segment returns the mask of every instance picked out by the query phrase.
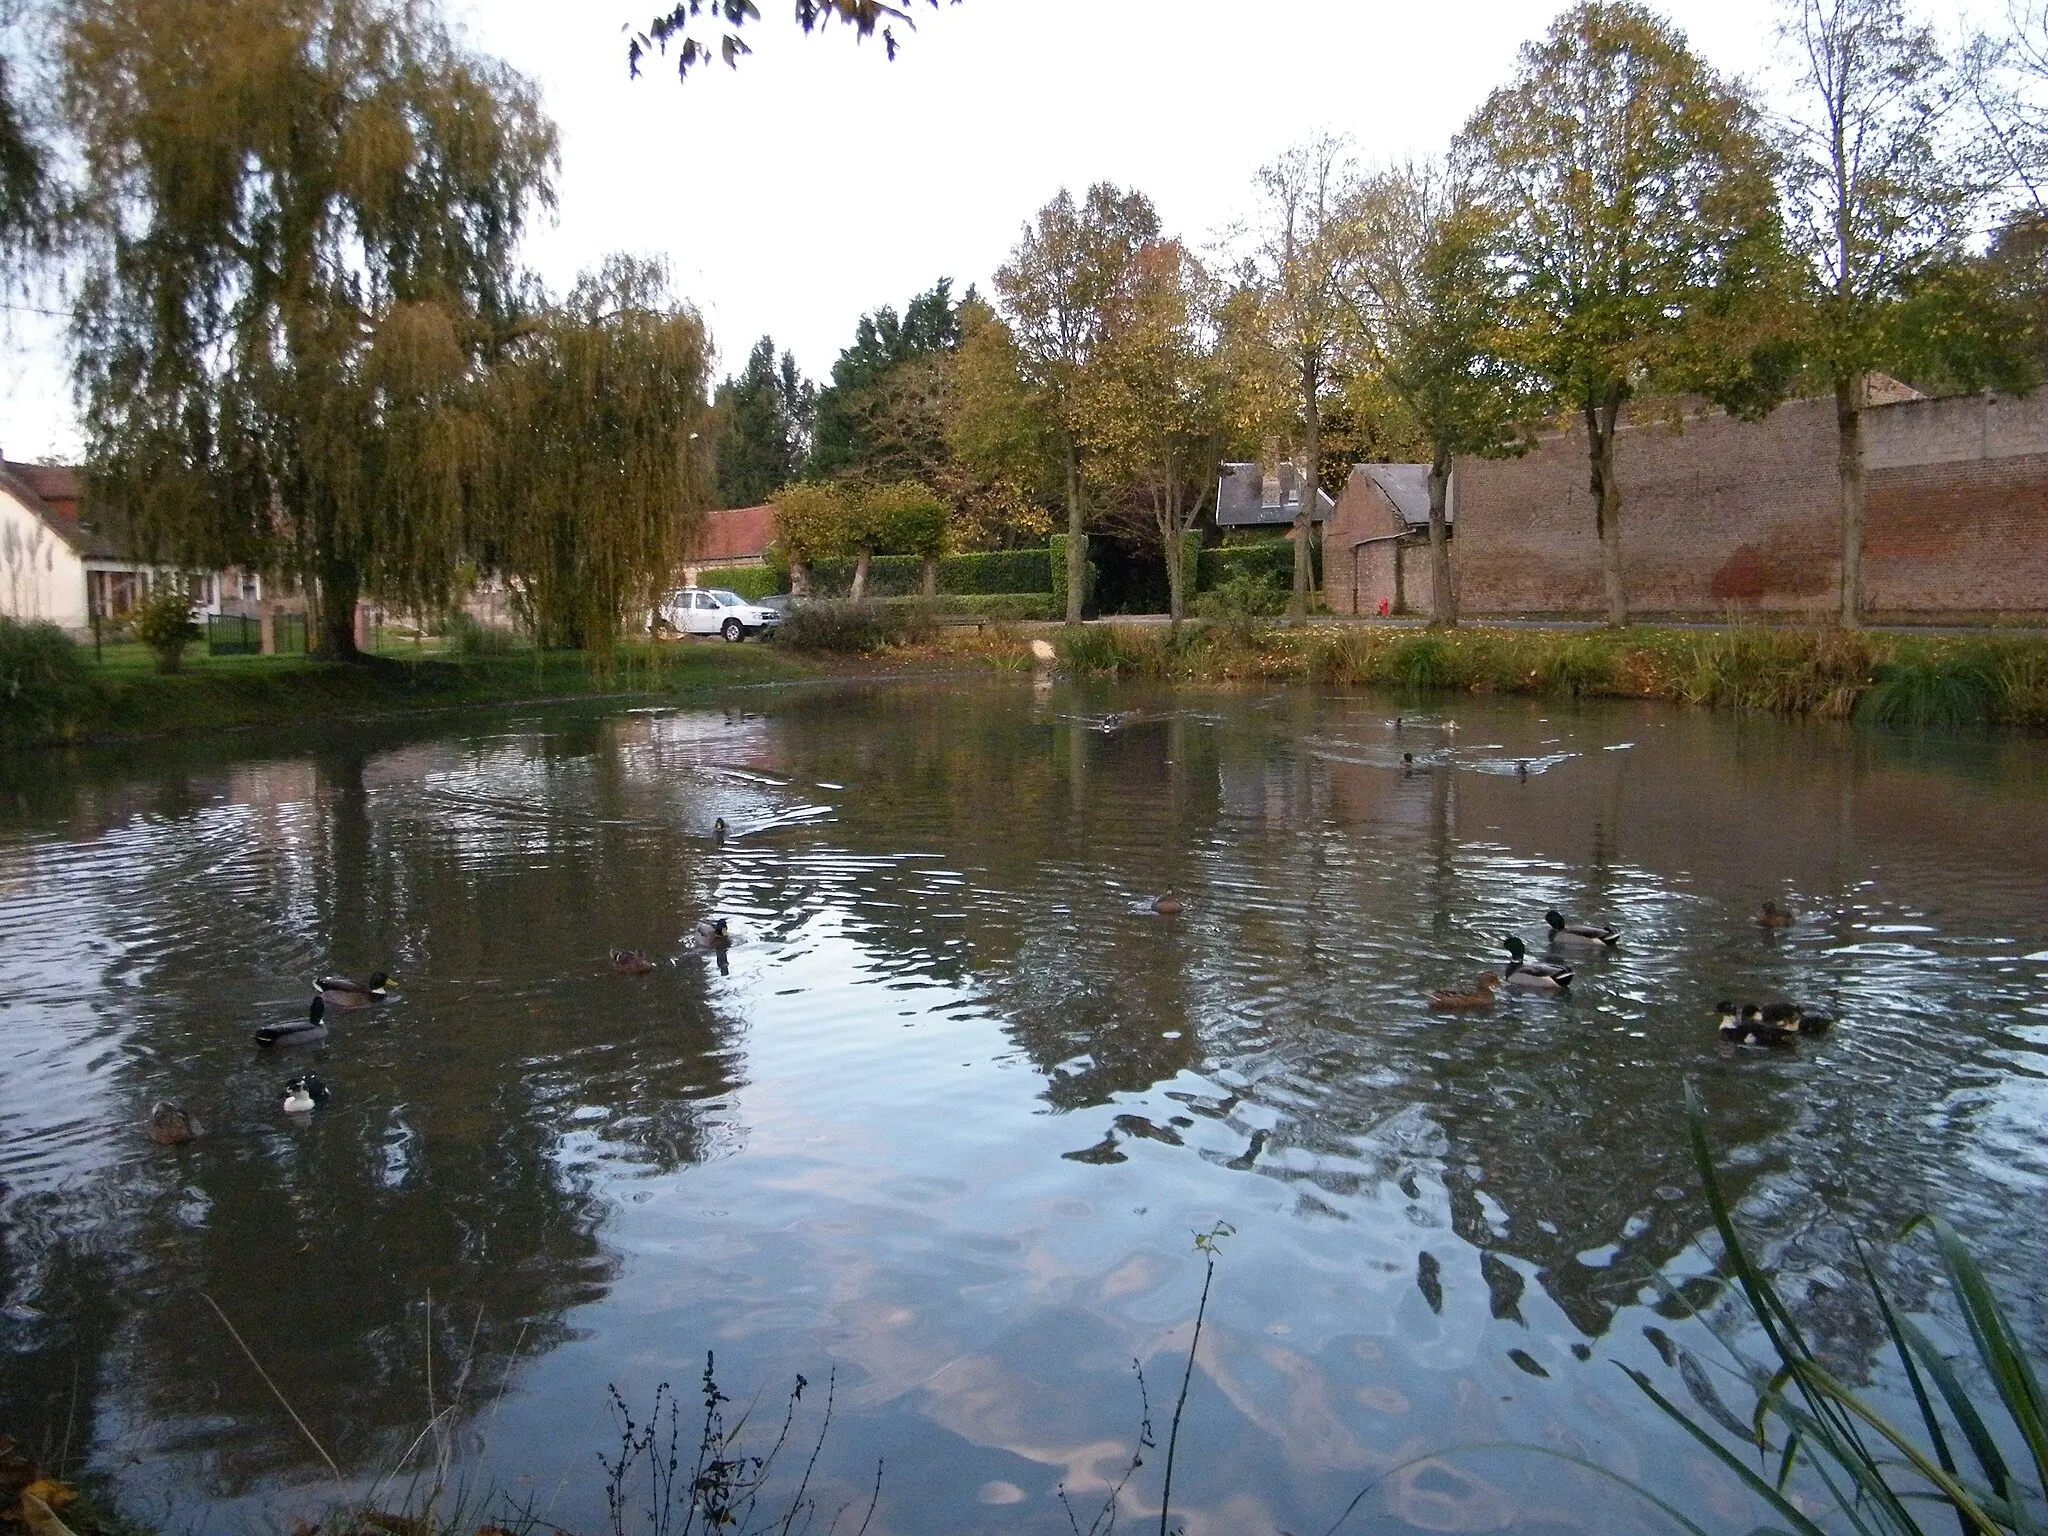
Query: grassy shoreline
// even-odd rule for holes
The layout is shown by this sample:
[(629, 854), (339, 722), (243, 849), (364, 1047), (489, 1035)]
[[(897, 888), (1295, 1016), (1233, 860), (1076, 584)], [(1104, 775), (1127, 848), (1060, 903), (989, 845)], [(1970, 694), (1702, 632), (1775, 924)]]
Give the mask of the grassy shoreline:
[(402, 649), (344, 664), (301, 656), (190, 658), (180, 674), (159, 675), (141, 647), (110, 647), (99, 662), (80, 650), (75, 675), (34, 699), (0, 699), (0, 747), (44, 748), (519, 704), (704, 696), (724, 689), (836, 678), (875, 678), (957, 671), (1028, 671), (1033, 638), (1052, 640), (1062, 669), (1072, 675), (1166, 682), (1291, 684), (1567, 698), (1660, 699), (1688, 705), (1944, 729), (1997, 725), (2048, 730), (2048, 637), (1981, 633), (1939, 636), (1810, 628), (1549, 630), (1471, 625), (1450, 632), (1326, 624), (1289, 628), (1257, 619), (1180, 626), (1101, 622), (1070, 631), (1056, 624), (953, 627), (860, 655), (792, 651), (787, 646), (633, 642), (617, 647), (607, 662), (589, 653), (515, 649), (476, 655)]
[(169, 736), (501, 705), (637, 697), (684, 697), (727, 688), (803, 680), (821, 675), (821, 668), (772, 647), (644, 643), (618, 646), (607, 662), (588, 653), (514, 650), (476, 656), (392, 651), (343, 663), (305, 656), (190, 657), (178, 674), (158, 674), (140, 647), (109, 647), (99, 663), (82, 651), (78, 671), (26, 701), (0, 698), (0, 710), (11, 714), (0, 731), (0, 746), (31, 749), (105, 744)]
[(1933, 636), (1820, 628), (1733, 627), (1707, 631), (1636, 627), (1615, 631), (1558, 631), (1471, 626), (1448, 631), (1324, 625), (1295, 628), (1243, 621), (1169, 628), (1102, 624), (1056, 637), (1061, 664), (1074, 674), (1199, 682), (1249, 681), (1568, 697), (1660, 699), (1691, 705), (1938, 728), (1997, 725), (2048, 728), (2048, 637), (1983, 634)]

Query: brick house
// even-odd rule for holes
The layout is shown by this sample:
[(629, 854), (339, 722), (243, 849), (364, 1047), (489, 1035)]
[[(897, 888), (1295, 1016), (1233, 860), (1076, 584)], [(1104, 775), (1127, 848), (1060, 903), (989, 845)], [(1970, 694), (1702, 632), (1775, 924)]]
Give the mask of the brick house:
[[(1407, 613), (1415, 602), (1428, 606), (1429, 465), (1423, 464), (1360, 464), (1353, 467), (1324, 531), (1326, 605), (1340, 614), (1375, 614), (1383, 600), (1393, 614)], [(1456, 477), (1447, 492), (1446, 525), (1455, 529)]]

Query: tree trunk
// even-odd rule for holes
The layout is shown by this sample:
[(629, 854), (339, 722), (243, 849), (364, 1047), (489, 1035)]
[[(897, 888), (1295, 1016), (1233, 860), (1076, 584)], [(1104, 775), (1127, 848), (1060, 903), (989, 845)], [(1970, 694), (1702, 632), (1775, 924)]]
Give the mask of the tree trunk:
[(1428, 483), (1429, 499), (1429, 539), (1431, 555), (1432, 627), (1455, 628), (1458, 620), (1448, 549), (1447, 495), (1451, 469), (1450, 454), (1439, 447), (1433, 456)]
[(1288, 623), (1297, 625), (1305, 622), (1311, 581), (1311, 560), (1310, 539), (1319, 480), (1320, 450), (1320, 428), (1318, 406), (1319, 375), (1312, 364), (1303, 369), (1306, 439), (1302, 482), (1299, 492), (1299, 507), (1293, 524), (1295, 544), (1293, 580), (1287, 613)]
[(355, 610), (360, 594), (360, 574), (352, 563), (337, 558), (323, 561), (319, 569), (319, 649), (331, 659), (354, 659), (358, 654), (355, 635)]
[(1864, 397), (1864, 381), (1861, 375), (1837, 379), (1835, 386), (1839, 442), (1840, 512), (1842, 543), (1839, 623), (1844, 629), (1855, 629), (1861, 626), (1863, 606), (1864, 478), (1861, 419)]
[(1070, 437), (1066, 451), (1067, 534), (1066, 560), (1066, 621), (1070, 626), (1081, 623), (1084, 589), (1085, 551), (1078, 453)]
[(923, 559), (921, 579), (921, 590), (923, 599), (928, 602), (934, 602), (938, 594), (938, 558), (934, 555), (926, 554)]
[(869, 547), (863, 546), (857, 552), (856, 563), (850, 593), (850, 601), (857, 603), (864, 601), (866, 597), (872, 551)]
[(1185, 530), (1178, 526), (1179, 519), (1170, 513), (1160, 521), (1169, 587), (1169, 610), (1170, 624), (1176, 628), (1182, 622), (1185, 610)]
[(1621, 499), (1615, 464), (1615, 434), (1623, 397), (1618, 385), (1598, 404), (1589, 400), (1585, 408), (1591, 466), (1591, 489), (1596, 503), (1596, 532), (1600, 540), (1608, 626), (1625, 628), (1629, 620), (1622, 566), (1620, 519)]
[(789, 562), (790, 586), (791, 595), (795, 597), (807, 597), (811, 595), (810, 577), (806, 562), (801, 559), (792, 557)]

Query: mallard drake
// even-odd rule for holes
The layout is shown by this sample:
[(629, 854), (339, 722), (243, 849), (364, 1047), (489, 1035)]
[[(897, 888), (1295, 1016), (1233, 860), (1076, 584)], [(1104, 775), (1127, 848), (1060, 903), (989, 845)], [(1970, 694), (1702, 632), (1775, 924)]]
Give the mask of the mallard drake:
[(636, 975), (646, 974), (655, 969), (655, 962), (644, 952), (627, 948), (614, 948), (609, 951), (609, 958), (613, 969), (621, 974)]
[(698, 919), (694, 930), (698, 943), (712, 949), (725, 949), (730, 943), (727, 918), (707, 918)]
[(1185, 909), (1185, 903), (1173, 888), (1169, 888), (1165, 893), (1153, 899), (1150, 905), (1152, 911), (1159, 915), (1168, 917), (1181, 915)]
[(312, 1000), (306, 1020), (298, 1023), (265, 1027), (253, 1033), (254, 1042), (260, 1047), (315, 1045), (328, 1039), (330, 1031), (324, 1017), (326, 1007), (323, 996), (316, 996)]
[(148, 1131), (151, 1141), (160, 1145), (177, 1145), (193, 1141), (201, 1132), (200, 1124), (181, 1105), (168, 1101), (160, 1101), (152, 1107)]
[(345, 1010), (369, 1006), (386, 999), (388, 983), (393, 979), (381, 970), (372, 974), (366, 983), (339, 975), (321, 977), (316, 980), (315, 989), (328, 1007)]
[(1789, 910), (1773, 900), (1766, 900), (1762, 904), (1754, 920), (1758, 926), (1768, 930), (1790, 928), (1796, 921), (1795, 915)]
[(1546, 912), (1545, 919), (1550, 931), (1550, 942), (1590, 948), (1611, 948), (1618, 943), (1619, 931), (1611, 925), (1569, 924), (1561, 913), (1554, 908)]
[(728, 837), (728, 826), (724, 818), (720, 817), (715, 819), (713, 829), (714, 840), (721, 843)]
[(1503, 942), (1511, 957), (1510, 963), (1502, 974), (1502, 986), (1526, 990), (1558, 992), (1567, 990), (1574, 974), (1569, 967), (1555, 963), (1526, 960), (1526, 947), (1520, 937), (1509, 935), (1504, 937)]
[(286, 1113), (301, 1114), (310, 1113), (318, 1107), (327, 1103), (331, 1097), (331, 1091), (321, 1078), (312, 1074), (301, 1074), (288, 1081), (284, 1086), (281, 1107)]
[(1430, 1008), (1446, 1011), (1483, 1009), (1493, 1005), (1495, 989), (1502, 983), (1499, 973), (1488, 971), (1479, 977), (1474, 991), (1464, 992), (1447, 989), (1428, 992)]
[(1763, 1023), (1790, 1034), (1816, 1036), (1824, 1033), (1836, 1022), (1833, 1018), (1788, 1002), (1776, 1002), (1761, 1007), (1759, 1013)]

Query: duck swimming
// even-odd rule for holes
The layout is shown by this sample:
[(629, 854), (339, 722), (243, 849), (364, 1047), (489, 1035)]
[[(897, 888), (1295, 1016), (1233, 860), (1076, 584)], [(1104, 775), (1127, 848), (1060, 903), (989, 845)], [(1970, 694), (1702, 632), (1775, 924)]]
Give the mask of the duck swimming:
[(343, 976), (325, 976), (316, 980), (315, 990), (328, 1007), (343, 1009), (366, 1007), (385, 999), (390, 976), (381, 970), (372, 974), (366, 983)]
[(1796, 921), (1795, 914), (1775, 901), (1767, 900), (1762, 903), (1755, 919), (1757, 925), (1768, 930), (1790, 928)]
[(309, 1113), (331, 1099), (331, 1091), (321, 1078), (312, 1074), (301, 1074), (285, 1083), (281, 1107), (287, 1113), (300, 1114)]
[(1510, 963), (1502, 975), (1502, 984), (1507, 987), (1535, 991), (1560, 992), (1567, 990), (1574, 974), (1569, 967), (1555, 963), (1526, 960), (1526, 947), (1520, 937), (1507, 935), (1503, 942), (1511, 957)]
[(609, 958), (613, 969), (621, 974), (636, 975), (646, 974), (655, 969), (655, 962), (643, 952), (626, 948), (614, 948), (609, 951)]
[(168, 1101), (160, 1101), (152, 1107), (148, 1131), (151, 1141), (160, 1145), (178, 1145), (193, 1141), (201, 1132), (201, 1127), (181, 1105)]
[(722, 843), (728, 835), (728, 826), (723, 817), (715, 818), (713, 829), (714, 840)]
[(1479, 977), (1474, 991), (1465, 992), (1449, 989), (1428, 992), (1430, 1008), (1444, 1011), (1484, 1009), (1493, 1005), (1495, 989), (1502, 983), (1499, 973), (1488, 971)]
[(1571, 924), (1554, 908), (1545, 913), (1545, 920), (1550, 930), (1551, 942), (1590, 948), (1608, 948), (1618, 944), (1619, 931), (1611, 925)]
[(1758, 1010), (1761, 1022), (1791, 1035), (1816, 1036), (1824, 1033), (1836, 1022), (1833, 1018), (1788, 1002), (1777, 1002), (1763, 1006)]
[(266, 1027), (254, 1032), (253, 1040), (260, 1047), (315, 1045), (328, 1039), (330, 1031), (324, 1017), (326, 1006), (322, 996), (314, 996), (305, 1021), (296, 1023)]
[(1728, 1044), (1779, 1047), (1788, 1043), (1792, 1032), (1764, 1020), (1762, 1008), (1753, 1003), (1742, 1005), (1739, 1009), (1733, 1001), (1723, 1000), (1716, 1004), (1715, 1013), (1719, 1021), (1718, 1031), (1721, 1039)]
[(1169, 888), (1165, 893), (1153, 899), (1150, 905), (1152, 911), (1161, 916), (1179, 916), (1185, 911), (1185, 903), (1173, 888)]
[(722, 951), (730, 944), (727, 918), (707, 918), (698, 919), (694, 930), (696, 939), (706, 947)]

